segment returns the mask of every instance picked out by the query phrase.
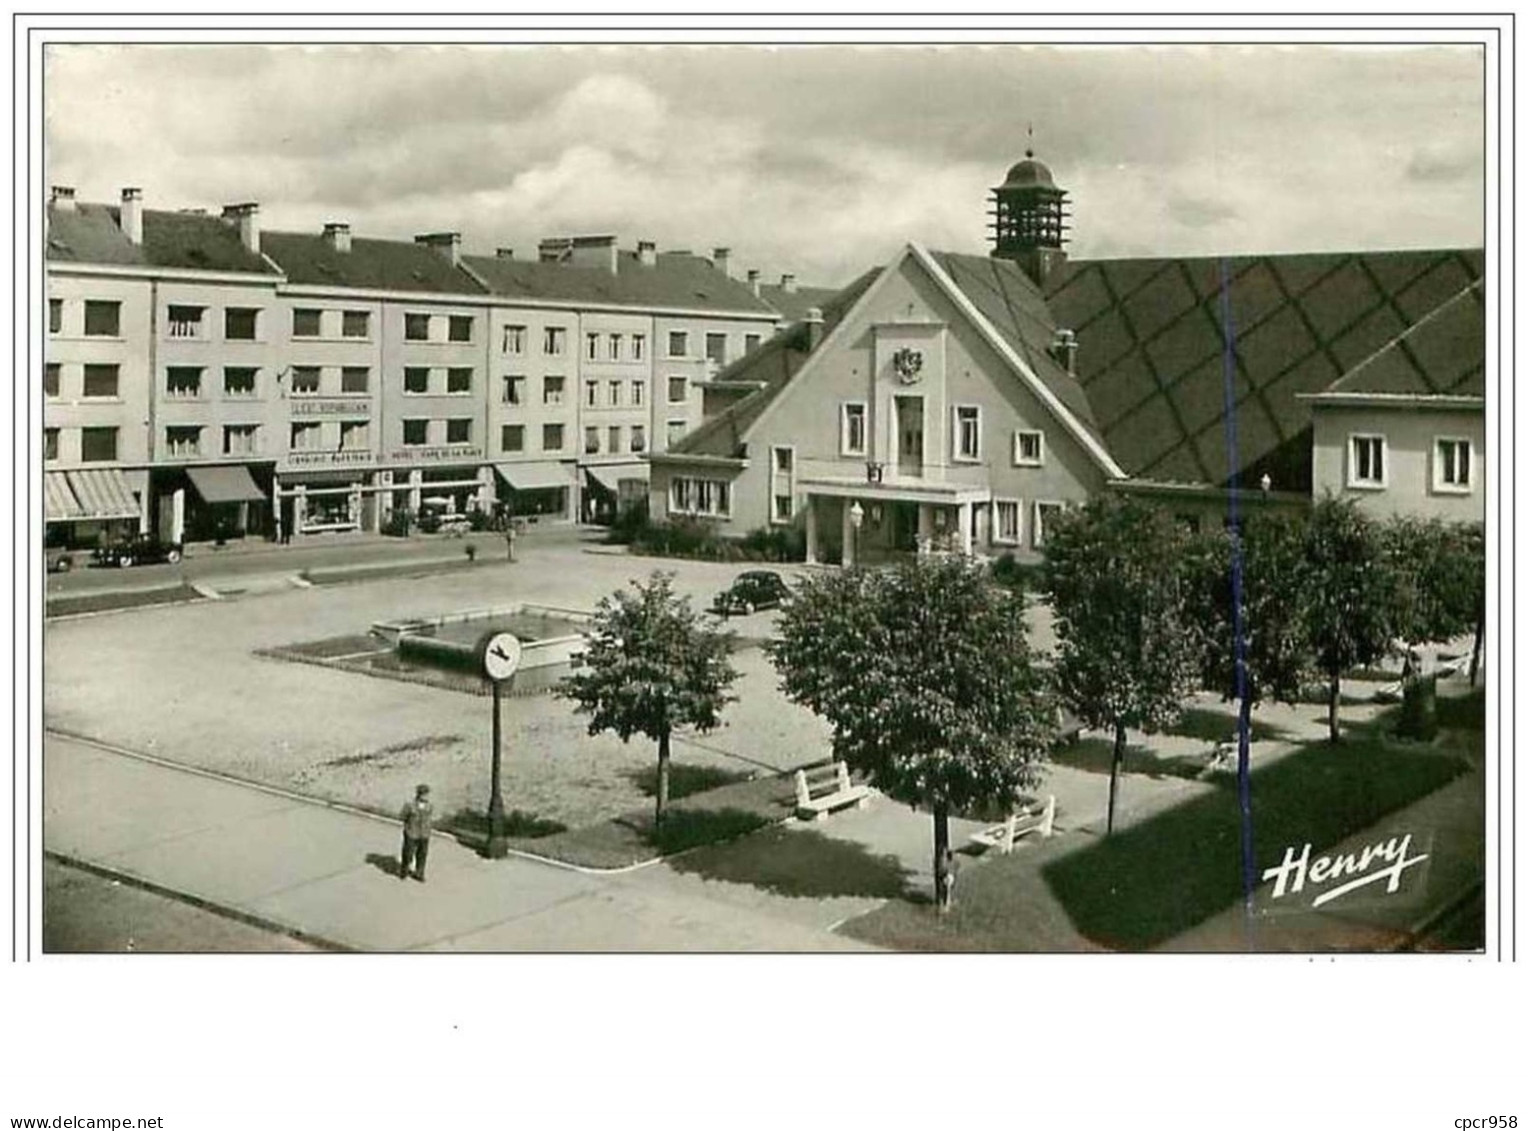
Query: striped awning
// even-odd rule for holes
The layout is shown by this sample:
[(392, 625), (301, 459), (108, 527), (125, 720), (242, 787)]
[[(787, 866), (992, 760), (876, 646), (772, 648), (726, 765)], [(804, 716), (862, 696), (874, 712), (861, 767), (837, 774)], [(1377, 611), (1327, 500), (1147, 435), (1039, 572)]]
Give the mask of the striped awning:
[(61, 472), (49, 472), (44, 475), (45, 497), (45, 520), (49, 522), (76, 520), (82, 517), (80, 506), (68, 484), (65, 473)]
[(123, 473), (118, 468), (66, 471), (67, 484), (77, 504), (78, 513), (69, 517), (80, 520), (136, 519), (140, 517), (140, 506)]

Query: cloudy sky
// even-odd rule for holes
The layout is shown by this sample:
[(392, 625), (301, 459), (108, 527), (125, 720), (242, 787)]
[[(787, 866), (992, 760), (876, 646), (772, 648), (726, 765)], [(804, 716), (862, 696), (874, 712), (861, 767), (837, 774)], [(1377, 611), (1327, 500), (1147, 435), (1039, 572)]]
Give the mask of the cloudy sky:
[(267, 227), (317, 230), (325, 220), (347, 220), (357, 234), (406, 237), (428, 230), (461, 230), (469, 251), (511, 246), (528, 255), (541, 236), (612, 232), (628, 247), (641, 237), (699, 252), (730, 245), (738, 264), (826, 285), (842, 283), (912, 239), (947, 250), (983, 251), (987, 192), (1021, 154), (1032, 121), (1037, 152), (1073, 196), (1075, 257), (1480, 245), (1484, 182), (1482, 54), (1469, 49), (850, 47), (723, 48), (270, 47), (53, 46), (46, 57), (47, 180), (76, 186), (82, 200), (115, 200), (122, 185), (143, 186), (148, 207), (206, 207), (257, 199)]

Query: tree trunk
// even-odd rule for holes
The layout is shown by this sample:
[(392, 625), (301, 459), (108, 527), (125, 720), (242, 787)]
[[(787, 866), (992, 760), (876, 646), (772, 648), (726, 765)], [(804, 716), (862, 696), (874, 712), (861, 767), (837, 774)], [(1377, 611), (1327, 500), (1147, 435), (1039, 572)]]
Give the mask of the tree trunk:
[(1329, 741), (1333, 744), (1340, 743), (1339, 716), (1340, 686), (1340, 673), (1334, 671), (1330, 676), (1328, 710)]
[(951, 903), (953, 875), (949, 842), (948, 805), (940, 801), (933, 806), (934, 830), (934, 869), (936, 905), (941, 913), (947, 912)]
[(1484, 604), (1482, 603), (1477, 620), (1469, 672), (1469, 681), (1472, 688), (1476, 686), (1485, 630), (1485, 613)]
[(1123, 723), (1117, 723), (1111, 766), (1106, 831), (1106, 835), (1112, 834), (1119, 771), (1122, 763), (1126, 739), (1126, 731)]
[(656, 800), (655, 824), (662, 826), (666, 812), (669, 790), (670, 733), (666, 730), (659, 735), (657, 777), (655, 790)]

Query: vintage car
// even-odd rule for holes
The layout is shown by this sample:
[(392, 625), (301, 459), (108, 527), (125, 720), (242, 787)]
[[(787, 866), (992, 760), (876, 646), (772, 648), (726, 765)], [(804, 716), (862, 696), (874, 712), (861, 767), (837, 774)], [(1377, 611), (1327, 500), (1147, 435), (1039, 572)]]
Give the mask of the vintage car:
[(791, 591), (779, 574), (771, 571), (755, 570), (741, 573), (729, 588), (717, 596), (712, 605), (713, 611), (725, 617), (735, 614), (748, 615), (759, 609), (777, 608), (791, 598)]
[(165, 541), (151, 534), (138, 533), (121, 540), (98, 547), (94, 552), (93, 559), (97, 565), (125, 568), (140, 564), (173, 563), (181, 560), (183, 549), (181, 543)]

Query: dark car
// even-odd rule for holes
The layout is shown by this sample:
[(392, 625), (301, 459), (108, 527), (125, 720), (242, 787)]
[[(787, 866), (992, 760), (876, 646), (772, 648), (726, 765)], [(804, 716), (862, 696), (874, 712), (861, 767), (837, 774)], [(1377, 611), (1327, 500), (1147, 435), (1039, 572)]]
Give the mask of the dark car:
[(747, 571), (737, 577), (730, 588), (719, 594), (713, 603), (713, 610), (723, 616), (735, 614), (749, 615), (757, 609), (776, 608), (790, 599), (791, 591), (779, 574), (769, 571)]
[(46, 547), (45, 552), (46, 569), (48, 573), (58, 573), (69, 572), (73, 565), (73, 555), (67, 547)]
[(182, 544), (175, 542), (164, 541), (151, 534), (136, 534), (128, 538), (96, 548), (93, 556), (96, 563), (103, 566), (129, 567), (138, 564), (177, 563), (182, 557)]

